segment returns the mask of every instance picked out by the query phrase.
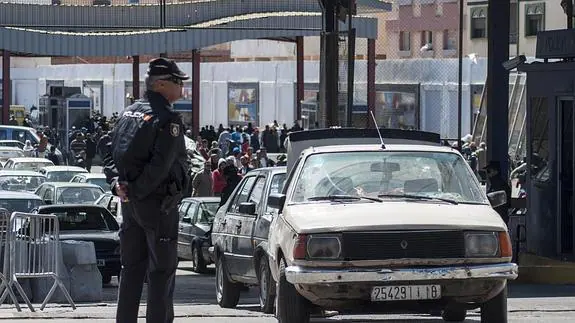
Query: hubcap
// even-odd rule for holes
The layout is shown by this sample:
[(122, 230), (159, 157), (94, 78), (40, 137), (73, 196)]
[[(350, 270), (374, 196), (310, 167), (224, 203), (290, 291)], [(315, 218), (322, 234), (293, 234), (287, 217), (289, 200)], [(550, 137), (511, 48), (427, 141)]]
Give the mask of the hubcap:
[(260, 271), (260, 305), (264, 305), (267, 293), (267, 280), (268, 282), (267, 272), (262, 264), (262, 268)]
[(216, 273), (216, 282), (217, 296), (218, 300), (222, 298), (223, 282), (223, 273), (222, 264), (223, 263), (219, 262)]
[(192, 250), (192, 257), (193, 265), (194, 269), (197, 269), (198, 267), (199, 262), (199, 258), (197, 250), (197, 248), (193, 247)]

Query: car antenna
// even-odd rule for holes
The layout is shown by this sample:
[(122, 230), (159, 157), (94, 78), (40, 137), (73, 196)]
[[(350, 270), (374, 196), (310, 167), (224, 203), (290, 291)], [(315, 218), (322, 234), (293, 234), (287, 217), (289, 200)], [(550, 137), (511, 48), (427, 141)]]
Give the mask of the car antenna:
[(371, 116), (374, 123), (376, 127), (377, 133), (378, 133), (381, 144), (381, 148), (384, 149), (386, 149), (386, 147), (383, 139), (379, 128), (377, 124), (377, 122), (373, 113), (373, 111), (370, 111)]

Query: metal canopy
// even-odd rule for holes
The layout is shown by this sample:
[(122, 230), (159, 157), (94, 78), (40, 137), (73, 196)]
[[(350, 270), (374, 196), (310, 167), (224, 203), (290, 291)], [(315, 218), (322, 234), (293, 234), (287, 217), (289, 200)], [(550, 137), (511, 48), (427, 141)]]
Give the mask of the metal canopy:
[[(225, 29), (204, 29), (218, 27), (218, 25), (205, 26), (208, 22), (186, 27), (125, 32), (92, 33), (51, 31), (9, 27), (0, 27), (0, 47), (8, 51), (50, 56), (127, 56), (188, 51), (237, 40), (305, 36), (319, 36), (322, 23), (320, 14), (314, 13), (275, 12), (268, 15), (251, 16), (245, 20), (242, 16), (218, 21), (219, 25), (224, 23)], [(377, 38), (377, 18), (357, 17), (354, 21), (354, 26), (357, 30), (357, 37), (373, 39)], [(346, 24), (341, 23), (340, 30), (347, 30)], [(268, 18), (273, 15), (273, 19)]]

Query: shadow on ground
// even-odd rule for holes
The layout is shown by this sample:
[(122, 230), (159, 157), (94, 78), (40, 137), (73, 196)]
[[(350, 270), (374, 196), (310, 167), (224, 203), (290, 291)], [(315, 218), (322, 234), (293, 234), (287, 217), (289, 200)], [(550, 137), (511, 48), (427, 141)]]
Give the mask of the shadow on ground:
[(509, 291), (508, 298), (537, 298), (560, 297), (575, 297), (575, 285), (554, 285), (532, 284), (524, 284), (514, 283), (509, 285)]

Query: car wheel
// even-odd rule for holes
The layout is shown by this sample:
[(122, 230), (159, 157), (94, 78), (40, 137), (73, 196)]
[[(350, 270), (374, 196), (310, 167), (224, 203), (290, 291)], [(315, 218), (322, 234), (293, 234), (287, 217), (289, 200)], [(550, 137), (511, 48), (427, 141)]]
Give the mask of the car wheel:
[(216, 287), (216, 296), (218, 304), (223, 308), (235, 308), (239, 302), (240, 292), (240, 285), (229, 281), (227, 272), (224, 261), (222, 256), (217, 258), (216, 265), (216, 275), (215, 279)]
[(192, 270), (197, 273), (205, 273), (206, 269), (206, 265), (203, 256), (201, 249), (198, 245), (197, 243), (193, 243), (191, 248), (192, 250)]
[(499, 294), (485, 303), (481, 307), (481, 322), (486, 323), (506, 323), (508, 314), (507, 309), (507, 287), (505, 287)]
[(279, 323), (308, 323), (310, 319), (310, 309), (311, 307), (309, 301), (298, 293), (294, 285), (293, 285), (287, 281), (285, 273), (286, 263), (284, 259), (280, 259), (279, 278), (277, 284), (277, 319)]
[(112, 279), (112, 276), (108, 274), (104, 274), (103, 276), (102, 274), (102, 284), (105, 285), (110, 284)]
[(274, 310), (274, 300), (275, 296), (273, 292), (274, 284), (273, 279), (270, 272), (268, 260), (267, 256), (263, 256), (259, 261), (258, 277), (259, 283), (260, 295), (259, 293), (260, 308), (262, 312), (268, 314), (272, 314)]
[(441, 316), (445, 322), (461, 322), (465, 321), (467, 311), (465, 309), (459, 308), (446, 308), (446, 309), (442, 311)]

